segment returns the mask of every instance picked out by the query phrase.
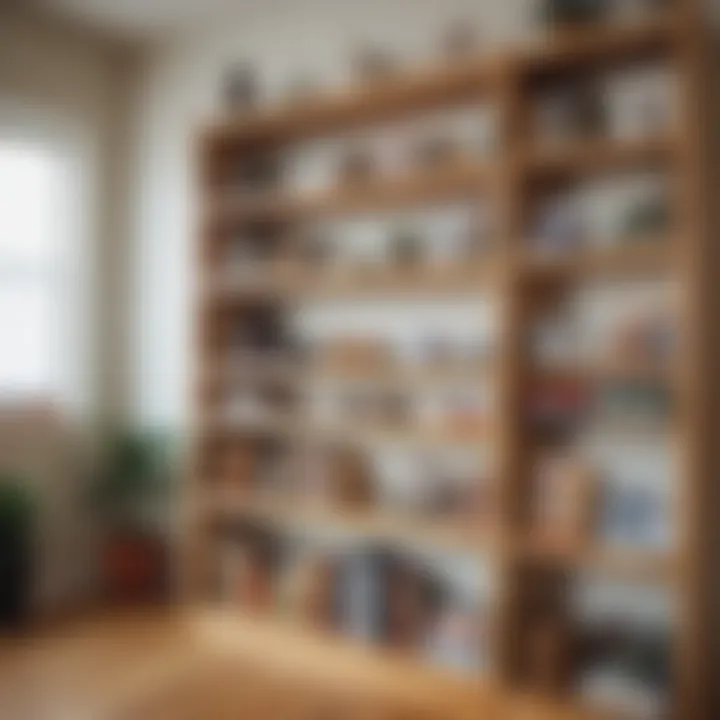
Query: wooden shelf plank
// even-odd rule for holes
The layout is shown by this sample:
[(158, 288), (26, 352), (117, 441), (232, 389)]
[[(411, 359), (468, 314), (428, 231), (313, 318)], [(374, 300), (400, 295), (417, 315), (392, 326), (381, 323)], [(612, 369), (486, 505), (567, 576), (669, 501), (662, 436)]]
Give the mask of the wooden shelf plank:
[(275, 267), (269, 266), (265, 273), (260, 270), (251, 277), (243, 278), (229, 275), (212, 279), (205, 287), (205, 301), (224, 301), (245, 297), (265, 297), (298, 300), (312, 300), (374, 297), (418, 297), (453, 296), (493, 292), (501, 265), (495, 261), (489, 260), (474, 267), (470, 265), (425, 267), (403, 269), (381, 264), (363, 269), (349, 268), (345, 269), (339, 268), (313, 272), (300, 267), (286, 265)]
[(246, 419), (226, 417), (221, 414), (200, 419), (196, 424), (195, 430), (197, 434), (203, 437), (233, 435), (257, 435), (281, 438), (290, 441), (297, 439), (301, 425), (296, 417), (289, 415), (272, 414), (268, 413), (263, 416), (252, 419)]
[(414, 446), (456, 447), (481, 452), (487, 450), (493, 433), (491, 426), (480, 432), (454, 432), (450, 429), (434, 428), (391, 427), (391, 426), (352, 424), (339, 422), (331, 424), (309, 422), (305, 419), (290, 416), (269, 415), (252, 420), (225, 418), (208, 418), (196, 424), (199, 435), (254, 434), (283, 437), (289, 440), (314, 440), (332, 442), (345, 442), (361, 446), (403, 445)]
[(652, 165), (672, 160), (681, 146), (673, 134), (664, 134), (659, 136), (630, 139), (599, 138), (545, 147), (528, 147), (518, 153), (518, 161), (521, 171), (529, 178), (548, 176), (574, 177), (611, 170), (616, 171), (637, 166)]
[(492, 358), (456, 366), (428, 367), (390, 363), (375, 366), (353, 367), (334, 364), (312, 363), (305, 367), (300, 361), (263, 359), (263, 356), (243, 362), (226, 361), (209, 368), (206, 377), (209, 382), (220, 382), (246, 379), (256, 383), (277, 382), (289, 385), (322, 384), (367, 384), (375, 386), (401, 387), (410, 390), (477, 383), (486, 381), (494, 371), (494, 362)]
[(469, 450), (474, 449), (479, 452), (485, 451), (491, 443), (492, 429), (488, 428), (481, 432), (459, 433), (441, 429), (418, 429), (398, 427), (364, 427), (360, 425), (345, 425), (341, 423), (333, 426), (319, 426), (311, 430), (315, 435), (323, 439), (354, 443), (360, 446), (368, 446), (372, 447), (386, 445), (432, 447), (449, 447), (463, 448)]
[(643, 277), (661, 277), (668, 275), (677, 268), (675, 247), (668, 241), (638, 241), (635, 246), (621, 247), (604, 251), (578, 251), (562, 254), (550, 254), (534, 253), (530, 250), (523, 254), (520, 264), (521, 270), (525, 277), (536, 280), (584, 281), (590, 279), (635, 279)]
[(608, 358), (599, 358), (591, 360), (580, 360), (576, 362), (556, 363), (539, 366), (532, 371), (533, 376), (541, 378), (577, 377), (593, 382), (598, 382), (619, 380), (636, 381), (649, 381), (667, 384), (673, 383), (677, 370), (674, 364), (615, 360)]
[(476, 552), (490, 556), (498, 555), (502, 550), (502, 543), (498, 535), (487, 529), (473, 527), (471, 521), (440, 522), (429, 519), (415, 519), (377, 511), (350, 511), (333, 508), (292, 508), (282, 507), (285, 503), (276, 501), (268, 502), (247, 501), (222, 494), (216, 498), (210, 497), (206, 509), (212, 516), (232, 520), (237, 518), (255, 520), (293, 532), (310, 528), (361, 536), (365, 538), (406, 542), (418, 546), (436, 546), (449, 549)]
[(675, 566), (672, 556), (665, 552), (627, 548), (614, 548), (598, 546), (552, 546), (536, 537), (520, 546), (521, 557), (534, 562), (562, 565), (576, 571), (587, 571), (616, 577), (620, 579), (653, 584), (668, 584), (673, 582)]
[(365, 383), (417, 390), (428, 388), (457, 385), (465, 386), (469, 384), (484, 382), (494, 375), (494, 362), (490, 357), (485, 360), (476, 362), (460, 367), (409, 367), (402, 364), (376, 367), (358, 368), (319, 365), (309, 371), (307, 378), (309, 382), (334, 384), (351, 383)]
[(300, 360), (279, 353), (275, 355), (268, 353), (247, 354), (243, 357), (229, 358), (206, 363), (203, 372), (203, 380), (209, 383), (220, 383), (247, 380), (257, 383), (277, 382), (289, 385), (299, 384), (305, 379), (306, 373)]
[(347, 215), (422, 204), (473, 199), (490, 185), (494, 178), (494, 167), (474, 161), (468, 161), (431, 169), (414, 171), (399, 177), (379, 178), (342, 186), (331, 190), (305, 194), (288, 191), (276, 193), (253, 193), (234, 191), (211, 197), (206, 212), (206, 224), (224, 220), (237, 220), (250, 217), (283, 220), (297, 220), (330, 216)]

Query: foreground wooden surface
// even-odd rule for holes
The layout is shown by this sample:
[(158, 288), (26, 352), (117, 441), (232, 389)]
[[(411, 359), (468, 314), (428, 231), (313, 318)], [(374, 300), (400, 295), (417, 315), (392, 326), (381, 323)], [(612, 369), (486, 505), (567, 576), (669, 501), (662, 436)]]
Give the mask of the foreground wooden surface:
[(3, 640), (0, 649), (0, 718), (11, 720), (294, 720), (462, 720), (474, 718), (493, 720), (568, 720), (581, 717), (577, 712), (543, 705), (531, 698), (508, 698), (486, 685), (447, 678), (408, 663), (385, 660), (368, 651), (313, 638), (304, 633), (222, 614), (136, 613), (116, 614), (38, 632), (25, 639)]

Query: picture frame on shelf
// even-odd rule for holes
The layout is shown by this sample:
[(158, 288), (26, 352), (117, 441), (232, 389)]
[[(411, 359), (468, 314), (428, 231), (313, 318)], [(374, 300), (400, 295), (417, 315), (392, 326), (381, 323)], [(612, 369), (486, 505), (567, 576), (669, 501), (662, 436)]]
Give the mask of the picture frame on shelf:
[(250, 62), (234, 62), (223, 71), (221, 87), (221, 92), (223, 104), (227, 111), (234, 112), (246, 112), (257, 107), (260, 95), (257, 71)]

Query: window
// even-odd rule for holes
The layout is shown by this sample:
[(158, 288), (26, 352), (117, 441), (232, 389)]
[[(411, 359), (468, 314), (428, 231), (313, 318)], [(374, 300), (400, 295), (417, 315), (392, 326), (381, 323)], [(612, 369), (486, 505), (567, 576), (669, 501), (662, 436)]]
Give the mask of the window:
[(0, 403), (52, 398), (57, 393), (57, 378), (61, 293), (63, 219), (62, 188), (59, 159), (43, 145), (0, 142)]

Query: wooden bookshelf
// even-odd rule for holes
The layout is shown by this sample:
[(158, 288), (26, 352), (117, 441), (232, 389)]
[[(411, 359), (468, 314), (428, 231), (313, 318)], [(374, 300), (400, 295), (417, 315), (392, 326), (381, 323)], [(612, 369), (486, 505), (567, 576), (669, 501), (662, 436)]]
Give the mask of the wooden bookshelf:
[[(262, 261), (238, 275), (200, 256), (199, 386), (225, 387), (238, 379), (300, 391), (311, 383), (344, 384), (359, 382), (416, 392), (448, 385), (491, 382), (498, 395), (491, 423), (468, 434), (421, 427), (340, 423), (320, 425), (301, 408), (244, 422), (228, 420), (203, 398), (198, 411), (195, 467), (201, 468), (205, 442), (215, 437), (266, 436), (301, 445), (311, 440), (342, 441), (359, 446), (466, 447), (481, 453), (492, 445), (500, 511), (494, 527), (455, 527), (382, 512), (349, 512), (326, 507), (310, 509), (217, 495), (199, 469), (191, 482), (186, 579), (191, 598), (203, 598), (211, 555), (210, 520), (250, 518), (290, 533), (300, 528), (323, 528), (359, 536), (469, 550), (493, 561), (502, 589), (492, 650), (497, 667), (483, 692), (508, 710), (496, 717), (539, 717), (540, 699), (529, 699), (519, 667), (525, 639), (520, 628), (524, 573), (527, 568), (603, 573), (629, 581), (663, 585), (677, 602), (682, 620), (674, 631), (675, 673), (672, 716), (681, 720), (713, 720), (719, 711), (711, 684), (714, 589), (709, 580), (715, 524), (708, 512), (718, 494), (710, 478), (718, 469), (711, 433), (715, 416), (714, 341), (709, 330), (714, 291), (707, 182), (709, 147), (704, 133), (702, 29), (691, 1), (680, 0), (678, 9), (630, 26), (601, 26), (549, 33), (540, 40), (504, 51), (398, 76), (344, 92), (216, 122), (202, 131), (199, 144), (203, 197), (200, 231), (203, 250), (229, 229), (253, 222), (276, 224), (288, 238), (303, 223), (399, 209), (489, 199), (498, 218), (497, 249), (474, 265), (398, 268), (386, 262), (367, 267), (309, 266), (294, 260)], [(684, 460), (674, 480), (682, 493), (676, 514), (678, 544), (669, 552), (610, 549), (596, 543), (551, 545), (536, 538), (524, 520), (534, 439), (523, 423), (526, 387), (533, 379), (579, 377), (588, 381), (639, 380), (666, 384), (679, 399), (669, 423), (610, 423), (606, 430), (631, 443), (675, 439)], [(498, 303), (501, 339), (492, 359), (472, 367), (432, 369), (391, 364), (347, 369), (270, 353), (233, 360), (222, 356), (211, 336), (221, 314), (264, 304), (291, 312), (304, 302), (435, 299), (489, 295)], [(302, 194), (286, 190), (250, 191), (221, 186), (215, 174), (220, 160), (282, 149), (310, 138), (338, 137), (344, 132), (483, 101), (499, 109), (502, 144), (490, 161), (467, 160)], [(548, 368), (533, 366), (524, 351), (535, 299), (595, 282), (664, 280), (681, 285), (681, 356), (666, 364), (604, 358)], [(633, 140), (595, 137), (550, 148), (530, 139), (527, 122), (533, 93), (551, 78), (661, 57), (671, 59), (683, 73), (681, 127)], [(547, 183), (575, 183), (591, 175), (660, 166), (671, 178), (678, 218), (669, 235), (614, 243), (603, 250), (536, 253), (527, 229), (528, 204)], [(580, 708), (570, 694), (546, 717), (596, 717), (594, 708)], [(236, 617), (238, 633), (252, 632)], [(280, 639), (287, 630), (270, 625)]]

